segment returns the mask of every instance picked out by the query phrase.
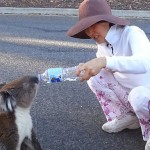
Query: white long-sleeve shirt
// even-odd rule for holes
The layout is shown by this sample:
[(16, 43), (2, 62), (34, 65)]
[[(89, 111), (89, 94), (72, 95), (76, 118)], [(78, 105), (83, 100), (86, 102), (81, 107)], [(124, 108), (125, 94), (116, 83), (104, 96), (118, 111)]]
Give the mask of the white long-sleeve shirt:
[(112, 45), (113, 49), (113, 56), (112, 53), (112, 48), (111, 48), (105, 44), (98, 44), (98, 46), (97, 57), (102, 56), (106, 56), (106, 59), (107, 63), (106, 68), (111, 70), (114, 72), (114, 76), (118, 82), (124, 86), (124, 87), (131, 88), (131, 89), (138, 86), (145, 86), (150, 87), (150, 43), (148, 39), (143, 30), (135, 26), (128, 26), (122, 27), (115, 25), (110, 28), (110, 29), (106, 36), (106, 40)]

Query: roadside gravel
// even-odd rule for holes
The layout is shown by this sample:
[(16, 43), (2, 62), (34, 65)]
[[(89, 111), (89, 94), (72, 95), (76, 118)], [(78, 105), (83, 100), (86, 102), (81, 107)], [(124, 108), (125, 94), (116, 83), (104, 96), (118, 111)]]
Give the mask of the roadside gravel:
[[(0, 0), (0, 7), (31, 7), (52, 8), (78, 8), (80, 3), (84, 0)], [(110, 5), (112, 9), (123, 10), (150, 10), (150, 0), (117, 0), (107, 0)]]

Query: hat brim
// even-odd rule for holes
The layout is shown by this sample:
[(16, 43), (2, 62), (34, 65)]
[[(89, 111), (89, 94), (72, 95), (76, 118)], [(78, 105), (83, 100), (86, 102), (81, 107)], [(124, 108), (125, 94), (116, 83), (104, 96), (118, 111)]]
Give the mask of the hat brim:
[(86, 29), (96, 23), (100, 21), (105, 21), (113, 24), (122, 25), (124, 26), (129, 24), (129, 21), (125, 19), (120, 18), (112, 15), (97, 15), (95, 16), (87, 17), (77, 22), (73, 27), (68, 30), (67, 35), (71, 37), (83, 39), (90, 39), (90, 37), (86, 35), (85, 30)]

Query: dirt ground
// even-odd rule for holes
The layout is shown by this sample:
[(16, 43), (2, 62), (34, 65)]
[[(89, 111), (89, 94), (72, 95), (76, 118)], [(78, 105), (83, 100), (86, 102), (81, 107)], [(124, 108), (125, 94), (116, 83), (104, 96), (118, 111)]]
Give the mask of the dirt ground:
[[(51, 8), (78, 8), (80, 3), (84, 0), (0, 0), (0, 7), (34, 7)], [(150, 10), (150, 0), (107, 0), (109, 3), (112, 9), (133, 10)]]

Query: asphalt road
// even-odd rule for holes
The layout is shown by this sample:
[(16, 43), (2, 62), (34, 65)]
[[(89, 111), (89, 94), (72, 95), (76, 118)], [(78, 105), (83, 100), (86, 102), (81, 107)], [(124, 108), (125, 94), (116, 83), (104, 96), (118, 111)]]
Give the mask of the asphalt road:
[[(54, 83), (52, 84), (40, 83), (40, 88), (38, 92), (36, 100), (33, 105), (31, 112), (33, 118), (34, 126), (36, 130), (37, 136), (44, 150), (144, 150), (145, 141), (143, 142), (140, 129), (136, 130), (126, 130), (122, 132), (114, 134), (109, 134), (102, 131), (101, 126), (106, 121), (102, 112), (99, 104), (95, 97), (88, 87), (85, 81), (84, 83), (77, 82), (63, 82), (61, 83)], [(2, 15), (0, 17), (0, 82), (8, 82), (19, 77), (26, 75), (36, 75), (39, 73), (43, 73), (48, 67), (71, 67), (95, 57), (96, 48), (94, 41), (73, 39), (66, 36), (66, 31), (77, 21), (77, 17), (45, 16), (26, 16)], [(150, 20), (131, 20), (131, 24), (138, 25), (145, 31), (150, 39), (150, 30), (149, 28)]]

